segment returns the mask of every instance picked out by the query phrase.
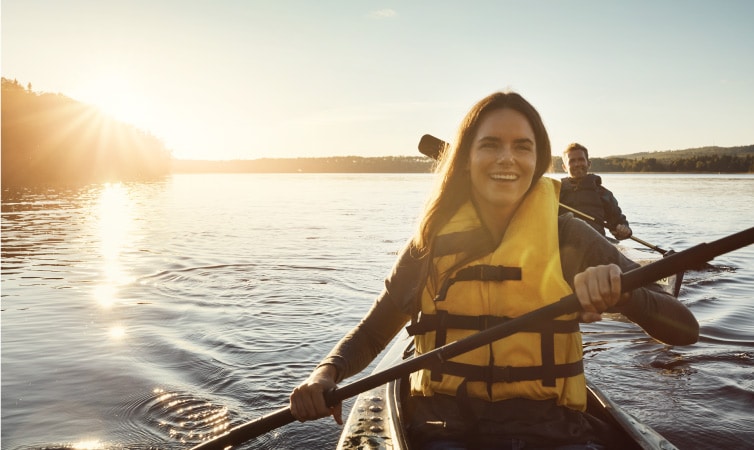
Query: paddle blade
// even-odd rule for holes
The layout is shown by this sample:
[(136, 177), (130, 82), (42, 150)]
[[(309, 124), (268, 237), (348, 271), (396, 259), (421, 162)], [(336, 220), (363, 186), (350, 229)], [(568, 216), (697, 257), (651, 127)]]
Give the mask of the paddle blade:
[(424, 134), (420, 140), (418, 147), (419, 151), (423, 154), (433, 159), (437, 160), (443, 152), (447, 149), (448, 145), (447, 143), (429, 134)]

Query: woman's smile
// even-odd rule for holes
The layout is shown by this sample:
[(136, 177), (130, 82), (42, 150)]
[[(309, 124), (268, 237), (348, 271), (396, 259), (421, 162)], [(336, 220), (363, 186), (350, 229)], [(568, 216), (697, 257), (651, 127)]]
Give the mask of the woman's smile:
[(517, 174), (509, 173), (497, 173), (489, 175), (491, 179), (498, 181), (514, 181), (518, 180), (519, 176)]

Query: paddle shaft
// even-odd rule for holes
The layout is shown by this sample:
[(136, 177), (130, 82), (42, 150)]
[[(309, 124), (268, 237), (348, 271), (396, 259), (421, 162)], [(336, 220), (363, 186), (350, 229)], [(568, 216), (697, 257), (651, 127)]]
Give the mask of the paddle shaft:
[[(444, 141), (429, 134), (424, 134), (420, 140), (418, 147), (421, 153), (431, 158), (438, 159), (441, 153), (450, 145)], [(606, 223), (598, 221), (597, 219), (576, 209), (560, 203), (559, 205), (564, 208), (583, 218), (591, 221), (606, 228), (609, 228)], [(636, 237), (632, 235), (629, 238), (658, 252), (665, 255), (668, 251)]]
[[(579, 216), (595, 223), (603, 226), (609, 228), (606, 223), (598, 221), (597, 219), (589, 215), (569, 206), (559, 202), (559, 206), (570, 211)], [(668, 251), (636, 237), (632, 235), (629, 238), (665, 255)]]
[[(515, 333), (529, 325), (579, 310), (580, 305), (575, 295), (570, 295), (554, 303), (468, 337), (443, 346), (405, 361), (378, 373), (373, 374), (349, 384), (325, 393), (326, 404), (330, 406), (408, 374), (462, 354), (481, 346)], [(221, 450), (228, 446), (239, 444), (294, 421), (289, 407), (283, 407), (274, 412), (251, 421), (230, 430), (225, 434), (193, 447), (192, 450)]]
[[(532, 324), (581, 310), (577, 296), (572, 294), (563, 298), (556, 302), (470, 336), (417, 356), (378, 373), (373, 374), (325, 394), (327, 404), (331, 406), (349, 398), (421, 369), (429, 367), (436, 363), (444, 361), (517, 332)], [(627, 292), (710, 260), (718, 256), (754, 243), (754, 227), (742, 231), (709, 243), (703, 243), (627, 272), (621, 275), (621, 287), (623, 292)], [(192, 450), (220, 450), (226, 447), (240, 444), (294, 421), (289, 407), (283, 407), (271, 413), (236, 427), (222, 435), (193, 447)]]

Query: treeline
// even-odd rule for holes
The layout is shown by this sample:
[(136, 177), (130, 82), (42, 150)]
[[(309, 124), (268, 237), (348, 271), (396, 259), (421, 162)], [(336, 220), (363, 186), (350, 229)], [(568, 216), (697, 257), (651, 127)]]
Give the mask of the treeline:
[(691, 158), (696, 156), (719, 155), (730, 155), (737, 156), (754, 155), (754, 145), (748, 145), (744, 146), (725, 147), (715, 146), (709, 146), (685, 149), (683, 150), (667, 150), (635, 153), (623, 155), (616, 155), (615, 157), (630, 159), (655, 158), (659, 160), (687, 158)]
[[(202, 160), (173, 160), (172, 173), (428, 173), (433, 170), (435, 161), (427, 157), (421, 156), (414, 157), (406, 156), (371, 157), (345, 156), (343, 157), (297, 158), (267, 158), (251, 160), (214, 161)], [(708, 154), (676, 159), (639, 158), (633, 159), (617, 157), (605, 158), (592, 158), (591, 171), (598, 173), (615, 172), (638, 173), (754, 173), (754, 154), (739, 155), (723, 154)], [(555, 172), (562, 173), (562, 158), (553, 157), (553, 167)]]
[(30, 84), (25, 88), (16, 81), (2, 78), (2, 185), (24, 185), (154, 179), (170, 174), (171, 153), (158, 138), (131, 125), (120, 122), (103, 114), (93, 106), (86, 105), (60, 94), (42, 93), (33, 92)]
[[(754, 173), (754, 146), (749, 146), (750, 151), (739, 154), (720, 154), (716, 153), (696, 154), (692, 156), (675, 158), (669, 157), (660, 158), (650, 157), (643, 157), (635, 159), (619, 157), (601, 158), (589, 158), (592, 163), (590, 170), (594, 172), (631, 172), (635, 173), (648, 172), (689, 173)], [(561, 157), (555, 157), (553, 163), (556, 172), (563, 172)]]
[(667, 172), (690, 173), (754, 173), (754, 155), (747, 155), (741, 156), (712, 154), (708, 155), (693, 156), (688, 158), (670, 159), (645, 158), (635, 159), (614, 158), (598, 159), (593, 160), (592, 170), (596, 172)]
[(305, 158), (267, 158), (252, 160), (215, 161), (177, 160), (173, 161), (173, 173), (179, 173), (326, 173), (427, 173), (432, 171), (434, 161), (427, 157), (421, 156), (412, 157), (406, 156), (370, 157), (346, 156), (340, 157)]

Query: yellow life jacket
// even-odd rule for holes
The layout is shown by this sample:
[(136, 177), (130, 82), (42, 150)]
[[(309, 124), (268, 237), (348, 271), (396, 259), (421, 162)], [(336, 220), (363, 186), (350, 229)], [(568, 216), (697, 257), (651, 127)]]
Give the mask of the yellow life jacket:
[[(464, 248), (489, 236), (471, 202), (466, 203), (439, 232), (433, 249), (430, 273), (421, 297), (421, 311), (417, 319), (407, 329), (415, 338), (416, 350), (420, 354), (470, 335), (508, 319), (517, 317), (556, 301), (572, 292), (562, 274), (559, 247), (557, 218), (559, 181), (543, 177), (529, 192), (512, 219), (500, 244), (490, 253), (466, 264), (452, 273), (447, 273), (464, 255)], [(431, 396), (437, 393), (452, 395), (465, 395), (490, 401), (518, 398), (539, 400), (556, 399), (558, 404), (582, 411), (586, 409), (586, 385), (583, 371), (582, 344), (577, 314), (573, 313), (538, 325), (413, 374), (411, 378), (411, 395)]]

